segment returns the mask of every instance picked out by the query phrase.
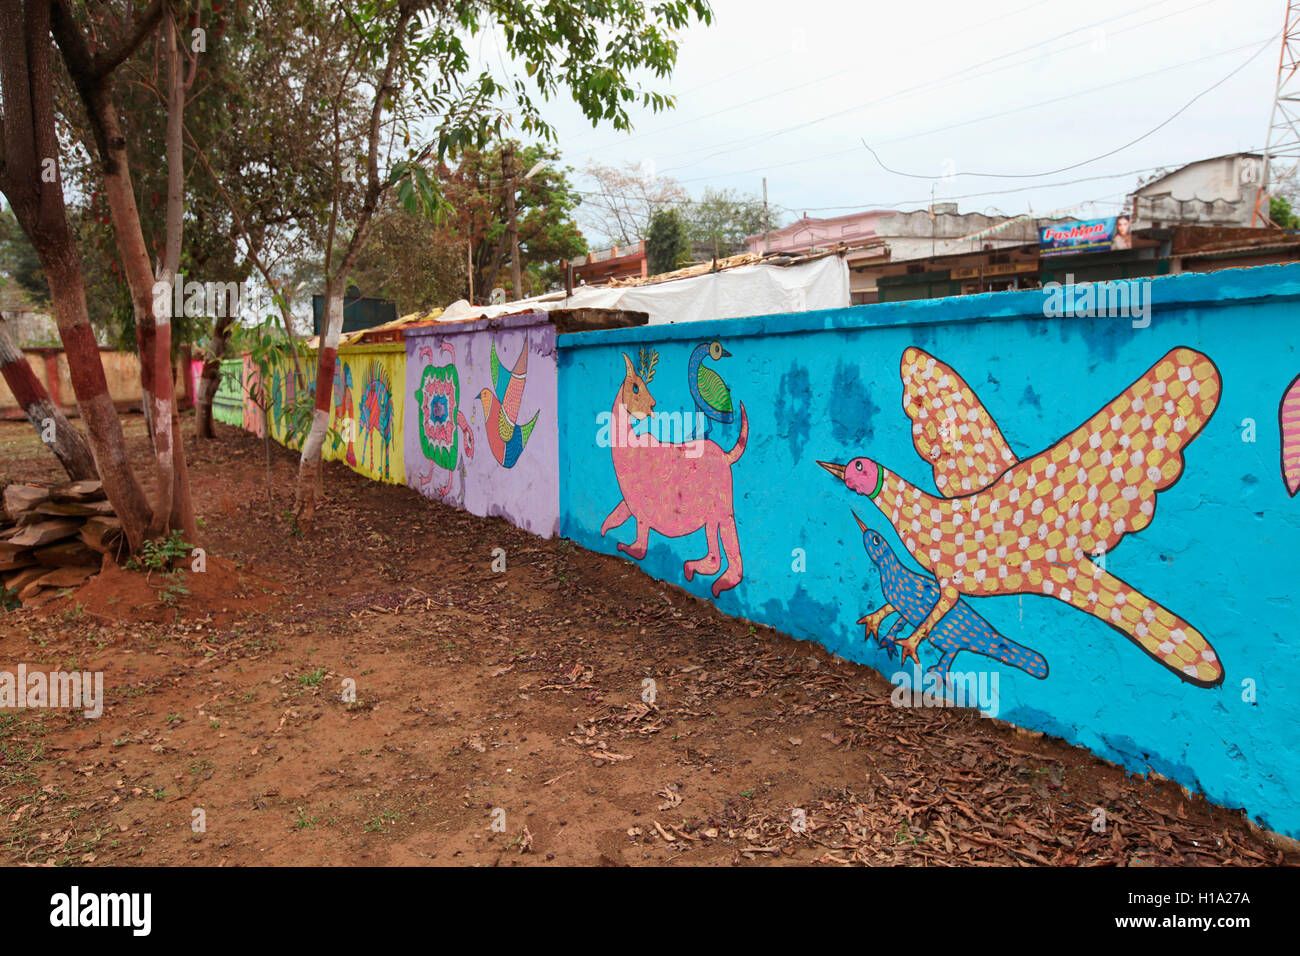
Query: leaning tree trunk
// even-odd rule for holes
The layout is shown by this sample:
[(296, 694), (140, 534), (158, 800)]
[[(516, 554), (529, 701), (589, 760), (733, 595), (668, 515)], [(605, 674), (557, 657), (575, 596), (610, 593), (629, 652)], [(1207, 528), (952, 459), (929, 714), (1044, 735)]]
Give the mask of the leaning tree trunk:
[(201, 439), (211, 439), (215, 437), (213, 422), (213, 402), (219, 387), (221, 365), (229, 339), (233, 316), (226, 315), (215, 319), (210, 353), (204, 360), (195, 398), (196, 436)]
[(73, 481), (98, 478), (91, 449), (82, 434), (52, 401), (2, 322), (0, 322), (0, 374), (30, 422), (57, 458), (67, 474)]
[(38, 229), (31, 235), (50, 287), (52, 302), (82, 419), (85, 424), (100, 477), (132, 551), (138, 550), (146, 538), (152, 512), (144, 493), (129, 463), (118, 413), (110, 397), (106, 379), (87, 311), (84, 283), (74, 240), (65, 218), (61, 229)]
[[(125, 136), (112, 97), (111, 71), (100, 70), (76, 27), (63, 7), (55, 4), (54, 30), (65, 61), (92, 124), (115, 238), (132, 299), (141, 363), (141, 376), (146, 422), (150, 427), (158, 466), (161, 507), (154, 508), (149, 534), (159, 534), (170, 528), (181, 528), (193, 539), (195, 528), (179, 429), (173, 414), (169, 317), (165, 344), (158, 341), (155, 305), (169, 312), (172, 301), (172, 287), (157, 288), (131, 182)], [(150, 7), (144, 16), (155, 24), (166, 6)], [(170, 152), (173, 135), (169, 116), (168, 147)]]

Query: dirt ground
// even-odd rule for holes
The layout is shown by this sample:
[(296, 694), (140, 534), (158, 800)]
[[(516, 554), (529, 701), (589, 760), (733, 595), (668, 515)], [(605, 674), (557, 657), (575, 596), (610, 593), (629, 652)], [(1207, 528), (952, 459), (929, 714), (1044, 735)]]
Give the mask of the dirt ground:
[[(208, 570), (184, 575), (183, 585), (118, 570), (42, 607), (0, 613), (0, 669), (103, 670), (106, 706), (100, 719), (54, 710), (0, 710), (0, 860), (8, 864), (393, 865), (643, 864), (1183, 865), (1296, 863), (1244, 820), (1165, 780), (1135, 778), (1079, 749), (959, 710), (892, 708), (885, 678), (762, 627), (721, 615), (705, 602), (644, 575), (629, 561), (530, 536), (499, 519), (478, 518), (327, 465), (326, 500), (313, 535), (295, 535), (287, 519), (296, 458), (272, 445), (270, 505), (263, 443), (224, 425), (216, 442), (197, 443), (187, 422), (187, 444)], [(27, 423), (0, 423), (0, 481), (61, 478), (53, 459)], [(150, 454), (139, 416), (124, 416), (133, 457), (144, 471)], [(506, 550), (506, 571), (492, 570), (493, 548)], [(1098, 806), (1106, 811), (1105, 832), (1092, 829)]]

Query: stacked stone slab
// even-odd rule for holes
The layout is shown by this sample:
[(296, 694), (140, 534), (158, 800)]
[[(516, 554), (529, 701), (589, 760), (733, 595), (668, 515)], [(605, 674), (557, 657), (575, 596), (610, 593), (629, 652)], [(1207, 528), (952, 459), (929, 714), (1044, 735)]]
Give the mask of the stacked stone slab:
[(35, 605), (54, 597), (60, 590), (79, 586), (99, 571), (105, 560), (116, 557), (123, 544), (121, 526), (97, 479), (62, 484), (12, 483), (3, 489), (3, 509), (0, 513), (0, 580), (6, 604)]

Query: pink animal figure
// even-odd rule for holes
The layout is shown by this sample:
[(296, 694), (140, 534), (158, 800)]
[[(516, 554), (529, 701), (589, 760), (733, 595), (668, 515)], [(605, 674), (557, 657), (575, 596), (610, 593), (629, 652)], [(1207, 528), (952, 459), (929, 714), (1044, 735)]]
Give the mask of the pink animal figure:
[[(747, 444), (748, 424), (743, 402), (740, 407), (741, 432), (733, 448), (727, 452), (710, 439), (668, 444), (649, 434), (635, 435), (631, 423), (651, 416), (655, 404), (645, 380), (625, 353), (626, 374), (614, 401), (611, 427), (612, 461), (623, 498), (602, 524), (601, 537), (631, 517), (636, 521), (636, 541), (631, 545), (618, 542), (618, 548), (638, 561), (647, 554), (649, 533), (652, 529), (667, 537), (681, 537), (705, 528), (708, 547), (708, 555), (684, 563), (684, 576), (689, 582), (695, 574), (712, 575), (721, 568), (720, 542), (728, 567), (711, 585), (714, 598), (742, 581), (743, 566), (734, 514), (731, 466), (741, 457)], [(652, 367), (645, 371), (653, 379)]]

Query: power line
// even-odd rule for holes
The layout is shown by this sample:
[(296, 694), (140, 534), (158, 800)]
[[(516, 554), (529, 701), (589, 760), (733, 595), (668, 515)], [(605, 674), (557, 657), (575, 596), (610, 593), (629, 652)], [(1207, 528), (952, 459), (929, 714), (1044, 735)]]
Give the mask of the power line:
[[(992, 173), (960, 171), (951, 175), (987, 178), (1039, 178), (1069, 171), (1114, 155), (1149, 137), (1171, 123), (1204, 96), (1221, 86), (1243, 70), (1274, 42), (1275, 36), (1270, 38), (1241, 64), (1225, 76), (1196, 95), (1173, 114), (1156, 126), (1137, 137), (1107, 152), (1083, 161), (1055, 169), (1037, 173)], [(910, 178), (929, 180), (945, 179), (949, 177), (905, 172), (889, 168), (864, 139), (863, 145), (882, 168), (889, 173)]]
[[(880, 99), (875, 100), (784, 130), (771, 134), (773, 136), (780, 135), (859, 109), (865, 108), (895, 97), (926, 89), (943, 83), (951, 78), (958, 77), (970, 71), (1027, 51), (1039, 49), (1045, 45), (1071, 35), (1096, 28), (1118, 20), (1124, 19), (1170, 2), (1172, 0), (1155, 0), (1146, 6), (1094, 22), (1085, 26), (1078, 27), (1030, 45), (980, 61), (946, 76), (937, 78)], [(708, 119), (771, 99), (836, 77), (852, 71), (843, 69), (819, 77), (813, 80), (807, 81), (696, 117), (689, 118), (659, 129), (635, 134), (619, 140), (589, 149), (588, 154), (624, 145), (629, 142), (649, 136), (657, 135), (700, 120)], [(927, 38), (927, 42), (937, 42), (969, 31), (956, 31), (936, 40)], [(1203, 2), (1176, 13), (1184, 13), (1218, 0), (1203, 0)], [(1015, 14), (1005, 14), (985, 24), (987, 25)], [(1015, 12), (1023, 12), (1042, 3), (1034, 3)], [(1152, 20), (1136, 26), (1144, 26)], [(1045, 55), (1057, 55), (1055, 52)], [(1029, 62), (1041, 57), (1034, 57)]]
[[(722, 148), (738, 143), (746, 143), (733, 150), (723, 149), (686, 165), (668, 169), (685, 169), (726, 153), (752, 148), (775, 138), (890, 101), (924, 92), (933, 92), (960, 80), (971, 71), (1029, 51), (1040, 51), (1045, 45), (1074, 34), (1091, 30), (1165, 4), (1171, 0), (1157, 0), (1147, 6), (1067, 31), (1042, 41), (980, 61), (948, 74), (886, 95), (772, 132), (744, 137), (715, 145)], [(1043, 52), (1023, 60), (985, 71), (968, 79), (976, 79), (1043, 59), (1059, 56), (1063, 53), (1092, 42), (1086, 39), (1061, 50)], [(1203, 0), (1191, 6), (1113, 32), (1118, 35), (1176, 16), (1180, 16), (1221, 0)], [(668, 155), (669, 157), (688, 154), (712, 147), (700, 147)], [(728, 110), (721, 110), (711, 116)]]
[[(1115, 174), (1103, 174), (1064, 181), (1036, 184), (1000, 190), (993, 190), (943, 197), (943, 201), (952, 201), (989, 196), (1014, 194), (1037, 189), (1047, 189), (1101, 180), (1121, 178), (1186, 165), (1185, 163), (1174, 163), (1157, 165)], [(883, 203), (871, 202), (848, 205), (813, 207), (803, 207), (805, 211), (817, 211), (821, 212), (870, 208), (890, 208), (896, 206), (929, 204), (933, 198), (929, 196), (912, 200), (898, 200), (891, 203)], [(1255, 149), (1246, 152), (1259, 152)]]
[[(1079, 96), (1087, 95), (1110, 87), (1148, 78), (1155, 75), (1199, 63), (1252, 46), (1253, 42), (1220, 51), (1197, 59), (1174, 64), (1152, 71), (1096, 87), (1004, 111), (921, 132), (892, 138), (877, 144), (895, 143), (947, 131), (1051, 104)], [(777, 164), (766, 164), (743, 170), (705, 175), (678, 180), (683, 183), (741, 175), (794, 166), (856, 152), (858, 147), (851, 147)], [(1270, 37), (1265, 42), (1272, 42), (1274, 38)]]
[[(1183, 61), (1141, 74), (1135, 75), (1084, 90), (1062, 95), (1019, 107), (970, 119), (920, 132), (878, 141), (877, 146), (891, 144), (932, 135), (1042, 107), (1148, 78), (1251, 48), (1257, 41), (1251, 41), (1245, 44), (1221, 50), (1193, 60)], [(1273, 36), (1263, 42), (1272, 42)]]

